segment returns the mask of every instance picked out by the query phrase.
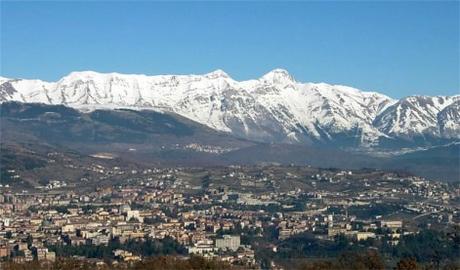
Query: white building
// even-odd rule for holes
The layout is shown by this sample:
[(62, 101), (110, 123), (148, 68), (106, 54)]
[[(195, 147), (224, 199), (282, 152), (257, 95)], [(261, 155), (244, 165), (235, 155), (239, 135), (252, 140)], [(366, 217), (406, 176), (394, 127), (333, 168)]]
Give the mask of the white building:
[(143, 222), (143, 218), (140, 216), (140, 212), (137, 210), (130, 210), (128, 211), (127, 212), (126, 221), (130, 221), (133, 218), (140, 222)]
[(235, 236), (227, 235), (223, 235), (223, 238), (220, 238), (216, 239), (216, 248), (221, 249), (228, 249), (234, 251), (236, 251), (240, 246), (240, 237), (239, 235)]

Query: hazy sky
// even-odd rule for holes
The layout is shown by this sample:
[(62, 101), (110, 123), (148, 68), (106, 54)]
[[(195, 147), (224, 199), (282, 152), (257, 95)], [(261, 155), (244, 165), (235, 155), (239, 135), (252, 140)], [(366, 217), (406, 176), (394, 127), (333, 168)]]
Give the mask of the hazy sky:
[(236, 80), (256, 78), (275, 68), (286, 68), (298, 81), (325, 82), (353, 86), (361, 89), (378, 91), (394, 97), (401, 97), (415, 94), (438, 95), (459, 94), (459, 2), (358, 2), (138, 2), (9, 2), (1, 1), (1, 75), (6, 77), (27, 78), (38, 78), (52, 81), (76, 70), (92, 70), (102, 72), (157, 74), (203, 74), (221, 68)]

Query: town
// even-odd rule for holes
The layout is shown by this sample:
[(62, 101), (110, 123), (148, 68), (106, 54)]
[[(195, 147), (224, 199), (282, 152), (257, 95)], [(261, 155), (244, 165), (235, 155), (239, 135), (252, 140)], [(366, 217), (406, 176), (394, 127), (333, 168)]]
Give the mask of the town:
[[(291, 252), (290, 240), (306, 234), (312, 242), (333, 243), (345, 238), (350, 245), (372, 247), (376, 240), (390, 248), (399, 246), (401, 239), (428, 230), (458, 233), (460, 217), (460, 185), (437, 182), (406, 174), (369, 169), (355, 170), (323, 169), (306, 166), (283, 166), (277, 165), (198, 168), (177, 167), (171, 168), (124, 168), (120, 166), (107, 167), (99, 163), (85, 168), (93, 174), (76, 182), (69, 182), (64, 175), (28, 189), (19, 189), (11, 184), (2, 184), (0, 188), (0, 256), (2, 263), (13, 262), (19, 264), (35, 261), (45, 264), (54, 262), (60, 258), (69, 257), (99, 266), (129, 265), (155, 255), (196, 256), (214, 258), (245, 269), (285, 269), (285, 255)], [(9, 170), (12, 181), (21, 178), (20, 172)], [(311, 257), (316, 254), (304, 254)]]

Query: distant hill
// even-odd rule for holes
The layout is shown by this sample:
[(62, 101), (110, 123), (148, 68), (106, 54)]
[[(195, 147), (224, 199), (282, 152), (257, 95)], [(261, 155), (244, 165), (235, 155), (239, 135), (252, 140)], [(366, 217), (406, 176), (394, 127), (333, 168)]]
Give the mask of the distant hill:
[(386, 162), (384, 166), (385, 168), (394, 169), (398, 169), (412, 172), (416, 174), (421, 175), (430, 179), (445, 180), (456, 182), (460, 181), (460, 143), (455, 143), (444, 146), (439, 146), (424, 150), (416, 151), (393, 157)]

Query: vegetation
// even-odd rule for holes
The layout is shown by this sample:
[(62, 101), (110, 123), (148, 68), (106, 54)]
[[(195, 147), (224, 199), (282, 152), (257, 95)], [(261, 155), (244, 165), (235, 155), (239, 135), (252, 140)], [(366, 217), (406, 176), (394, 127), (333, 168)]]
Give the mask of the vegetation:
[(359, 218), (366, 218), (375, 216), (379, 215), (383, 215), (384, 216), (397, 211), (401, 209), (401, 206), (397, 204), (379, 203), (375, 203), (377, 204), (372, 204), (367, 207), (352, 206), (348, 208), (348, 211), (350, 215), (355, 215)]
[(351, 244), (350, 246), (350, 241), (346, 237), (342, 235), (337, 236), (334, 241), (325, 241), (317, 239), (313, 234), (309, 233), (302, 233), (294, 236), (281, 242), (281, 243), (278, 247), (277, 257), (284, 258), (314, 257), (336, 257), (341, 253), (345, 251), (350, 251), (355, 249)]
[[(431, 230), (423, 230), (418, 234), (402, 236), (398, 244), (394, 246), (387, 244), (388, 237), (380, 240), (374, 239), (370, 239), (358, 242), (350, 240), (342, 235), (337, 236), (333, 241), (327, 241), (316, 239), (313, 234), (307, 233), (299, 234), (280, 242), (278, 246), (278, 252), (258, 252), (268, 260), (275, 258), (280, 261), (294, 261), (300, 259), (310, 259), (314, 258), (316, 262), (310, 262), (300, 266), (301, 269), (342, 269), (346, 265), (353, 265), (352, 269), (383, 269), (378, 267), (380, 258), (386, 258), (390, 261), (397, 261), (396, 269), (419, 269), (419, 265), (428, 265), (436, 269), (451, 266), (455, 269), (460, 269), (460, 265), (456, 265), (460, 256), (460, 237), (458, 233), (449, 233)], [(365, 261), (366, 256), (373, 261)], [(368, 254), (363, 257), (359, 254)]]
[(50, 245), (46, 246), (52, 251), (55, 251), (57, 256), (63, 257), (78, 256), (83, 256), (89, 258), (101, 258), (107, 259), (114, 258), (113, 250), (121, 249), (133, 252), (134, 254), (146, 257), (150, 256), (171, 255), (185, 254), (185, 248), (172, 238), (168, 237), (160, 240), (156, 239), (129, 240), (123, 244), (116, 240), (110, 241), (107, 246), (83, 245), (78, 246), (62, 245)]
[[(186, 259), (182, 259), (177, 257), (165, 256), (160, 256), (147, 259), (133, 264), (127, 265), (124, 264), (119, 266), (113, 265), (98, 266), (97, 269), (107, 270), (110, 269), (116, 270), (120, 269), (147, 270), (199, 270), (203, 269), (210, 270), (220, 270), (233, 269), (230, 265), (224, 262), (220, 262), (217, 260), (209, 260), (202, 257), (194, 256)], [(6, 263), (3, 269), (8, 270), (31, 270), (29, 269), (38, 270), (71, 270), (75, 269), (86, 270), (92, 270), (96, 268), (93, 262), (78, 260), (71, 258), (57, 260), (55, 263), (40, 263), (36, 261), (22, 264), (18, 264), (11, 262)]]
[(400, 257), (405, 258), (410, 257), (415, 259), (420, 262), (432, 262), (438, 265), (443, 261), (449, 259), (456, 259), (460, 258), (460, 236), (458, 231), (452, 234), (431, 230), (422, 230), (419, 234), (403, 236), (398, 245), (390, 248), (384, 251), (390, 252), (395, 257)]
[(198, 270), (204, 269), (209, 270), (219, 270), (232, 269), (231, 265), (227, 263), (216, 260), (209, 260), (202, 257), (197, 256), (193, 256), (186, 260), (182, 260), (176, 257), (158, 257), (152, 258), (142, 262), (138, 263), (132, 268), (138, 270)]
[(296, 268), (299, 270), (340, 270), (344, 269), (365, 270), (381, 270), (385, 269), (384, 263), (377, 251), (370, 250), (363, 253), (349, 252), (345, 252), (335, 259), (312, 261), (302, 263)]

